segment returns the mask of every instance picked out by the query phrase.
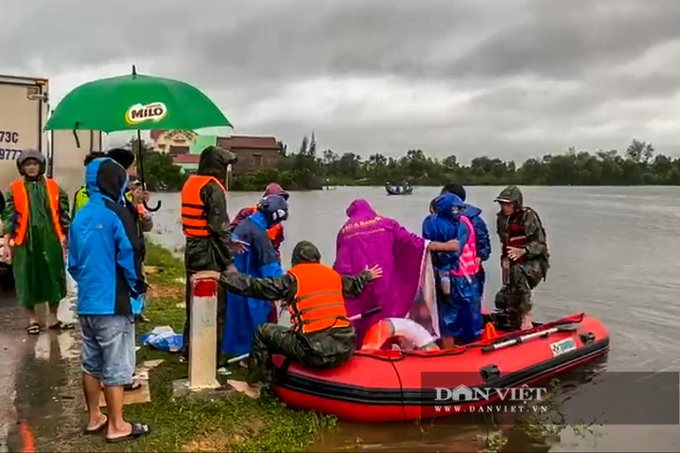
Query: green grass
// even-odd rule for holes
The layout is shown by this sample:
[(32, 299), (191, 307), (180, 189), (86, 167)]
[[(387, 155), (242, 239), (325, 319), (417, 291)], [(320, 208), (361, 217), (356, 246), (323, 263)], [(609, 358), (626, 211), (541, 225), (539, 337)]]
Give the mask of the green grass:
[[(253, 400), (240, 394), (231, 394), (227, 399), (211, 402), (184, 399), (172, 400), (172, 381), (187, 376), (187, 365), (179, 363), (177, 355), (166, 353), (143, 346), (137, 354), (139, 364), (145, 360), (164, 359), (163, 363), (150, 372), (151, 403), (124, 406), (126, 419), (147, 423), (152, 427), (152, 435), (138, 441), (110, 447), (97, 441), (97, 450), (136, 451), (222, 451), (245, 452), (250, 451), (273, 452), (305, 451), (321, 429), (334, 425), (335, 420), (329, 417), (288, 409), (266, 391), (259, 400)], [(184, 277), (183, 263), (168, 251), (157, 245), (150, 243), (147, 252), (146, 265), (157, 268), (148, 277), (152, 288), (150, 300), (145, 313), (151, 319), (151, 323), (139, 325), (139, 334), (144, 334), (154, 326), (169, 325), (177, 332), (181, 332), (184, 321), (184, 308), (176, 306), (183, 302), (184, 284), (177, 280)], [(235, 374), (241, 370), (234, 369)]]

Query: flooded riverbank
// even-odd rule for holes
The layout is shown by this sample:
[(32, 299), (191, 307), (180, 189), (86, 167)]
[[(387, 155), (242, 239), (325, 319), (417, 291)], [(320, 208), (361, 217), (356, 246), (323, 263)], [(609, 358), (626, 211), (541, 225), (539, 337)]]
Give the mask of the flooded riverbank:
[[(677, 303), (680, 269), (680, 243), (677, 239), (680, 213), (676, 208), (680, 187), (529, 187), (524, 190), (526, 204), (537, 210), (545, 224), (551, 255), (551, 268), (546, 281), (542, 282), (535, 293), (536, 317), (540, 320), (552, 319), (580, 311), (586, 311), (602, 320), (611, 330), (611, 350), (606, 369), (613, 371), (680, 371), (680, 360), (676, 358), (680, 342), (676, 329), (680, 322), (680, 307)], [(285, 224), (286, 238), (282, 250), (285, 266), (296, 242), (306, 238), (318, 245), (327, 264), (334, 260), (335, 235), (345, 219), (344, 211), (355, 197), (367, 198), (380, 214), (395, 218), (417, 233), (431, 198), (437, 194), (437, 188), (416, 187), (413, 196), (387, 197), (383, 188), (349, 187), (331, 191), (292, 192), (290, 218)], [(444, 423), (435, 423), (426, 430), (414, 424), (366, 425), (362, 426), (340, 423), (338, 429), (328, 433), (313, 447), (313, 451), (347, 450), (366, 451), (462, 451), (463, 445), (472, 445), (475, 433), (475, 427), (453, 427)], [(551, 439), (550, 451), (680, 451), (680, 439), (676, 426), (609, 426), (593, 427), (594, 433), (582, 437), (565, 430), (558, 439)], [(501, 187), (470, 187), (467, 201), (482, 208), (492, 234), (492, 255), (487, 266), (488, 279), (485, 302), (488, 306), (500, 282), (498, 240), (494, 233), (496, 205), (492, 202)], [(178, 248), (183, 242), (177, 218), (178, 198), (177, 194), (161, 194), (165, 208), (157, 214), (156, 223), (163, 225), (162, 243)], [(229, 211), (233, 216), (240, 207), (255, 204), (260, 193), (229, 193)], [(537, 448), (526, 444), (519, 435), (514, 435), (507, 447), (516, 449)], [(581, 393), (576, 387), (571, 397), (578, 399)]]

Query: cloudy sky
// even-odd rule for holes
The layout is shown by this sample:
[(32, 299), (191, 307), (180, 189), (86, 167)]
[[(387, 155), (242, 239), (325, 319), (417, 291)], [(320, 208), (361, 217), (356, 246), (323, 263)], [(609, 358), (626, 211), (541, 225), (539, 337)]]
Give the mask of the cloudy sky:
[(244, 1), (209, 0), (3, 0), (0, 33), (1, 73), (49, 77), (54, 106), (68, 90), (91, 79), (127, 73), (134, 62), (140, 72), (185, 80), (203, 89), (224, 111), (239, 133), (274, 135), (295, 148), (304, 134), (315, 131), (319, 147), (368, 155), (375, 152), (397, 156), (414, 147), (441, 158), (454, 153), (463, 163), (480, 154), (518, 160), (575, 147), (583, 149), (624, 149), (633, 137), (652, 142), (659, 152), (680, 156), (680, 0), (492, 0), (250, 0)]

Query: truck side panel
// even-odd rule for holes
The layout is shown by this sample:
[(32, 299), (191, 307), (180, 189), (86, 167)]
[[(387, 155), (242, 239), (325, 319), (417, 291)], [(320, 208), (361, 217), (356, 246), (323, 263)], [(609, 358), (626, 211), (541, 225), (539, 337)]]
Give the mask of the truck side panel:
[(47, 81), (42, 79), (35, 79), (0, 76), (0, 190), (6, 191), (11, 181), (17, 177), (16, 159), (20, 156), (22, 149), (33, 148), (45, 153), (45, 142), (42, 130), (48, 109), (47, 99), (44, 95), (47, 91)]

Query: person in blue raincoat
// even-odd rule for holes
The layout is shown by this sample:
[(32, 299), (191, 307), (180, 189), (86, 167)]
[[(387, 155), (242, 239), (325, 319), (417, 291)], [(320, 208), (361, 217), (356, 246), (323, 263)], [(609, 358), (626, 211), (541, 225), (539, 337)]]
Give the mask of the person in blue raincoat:
[(423, 223), (423, 236), (428, 240), (442, 242), (458, 239), (459, 245), (455, 252), (435, 252), (432, 257), (437, 285), (437, 297), (441, 336), (442, 348), (446, 349), (454, 347), (456, 339), (465, 343), (475, 341), (482, 332), (481, 300), (478, 283), (476, 276), (479, 269), (479, 262), (476, 250), (476, 237), (473, 225), (469, 219), (461, 214), (465, 204), (458, 196), (448, 193), (437, 198), (434, 203), (436, 212), (427, 217)]
[[(287, 219), (288, 215), (288, 203), (283, 197), (276, 195), (271, 195), (262, 199), (257, 207), (257, 211), (242, 221), (232, 232), (232, 240), (249, 244), (247, 252), (235, 256), (234, 264), (238, 272), (257, 278), (282, 277), (284, 273), (277, 253), (268, 235), (267, 230)], [(228, 301), (222, 348), (223, 353), (231, 355), (240, 355), (250, 352), (254, 334), (259, 326), (266, 323), (271, 312), (271, 301), (244, 297), (229, 292), (227, 296)]]
[(462, 212), (472, 223), (475, 230), (477, 255), (480, 261), (479, 271), (476, 277), (479, 288), (480, 299), (483, 300), (483, 295), (486, 278), (485, 270), (482, 263), (488, 260), (491, 254), (491, 243), (487, 225), (481, 214), (483, 210), (466, 202), (466, 191), (463, 186), (456, 184), (447, 184), (442, 189), (440, 195), (448, 193), (456, 195), (465, 203)]

